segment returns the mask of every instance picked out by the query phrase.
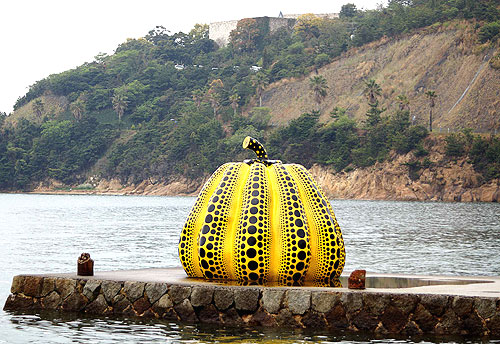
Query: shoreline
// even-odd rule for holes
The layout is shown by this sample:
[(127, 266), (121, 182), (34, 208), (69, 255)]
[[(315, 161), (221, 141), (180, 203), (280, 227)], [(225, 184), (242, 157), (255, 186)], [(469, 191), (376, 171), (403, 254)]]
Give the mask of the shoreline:
[[(336, 173), (328, 168), (317, 165), (312, 166), (309, 171), (328, 199), (359, 200), (425, 201), (450, 202), (495, 202), (500, 203), (500, 178), (484, 181), (481, 177), (465, 159), (438, 166), (434, 166), (421, 171), (418, 179), (411, 178), (406, 164), (412, 159), (411, 154), (397, 156), (390, 162), (378, 162), (372, 166), (347, 172)], [(180, 176), (169, 182), (144, 180), (136, 184), (122, 184), (119, 179), (95, 179), (91, 177), (89, 182), (70, 186), (54, 180), (45, 180), (27, 191), (11, 190), (0, 190), (1, 193), (49, 194), (56, 195), (122, 195), (165, 196), (185, 196), (196, 197), (199, 193), (209, 176), (203, 176), (193, 179)], [(432, 157), (437, 161), (440, 157)]]

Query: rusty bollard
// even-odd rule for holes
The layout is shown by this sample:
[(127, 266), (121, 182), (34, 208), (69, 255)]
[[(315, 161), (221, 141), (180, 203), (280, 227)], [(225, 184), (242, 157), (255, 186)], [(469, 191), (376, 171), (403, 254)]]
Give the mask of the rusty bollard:
[(351, 274), (348, 279), (348, 288), (351, 289), (365, 289), (366, 271), (367, 270), (354, 270)]
[(90, 254), (88, 253), (82, 253), (80, 257), (78, 258), (77, 263), (77, 275), (82, 276), (93, 276), (94, 274), (93, 268), (94, 266), (94, 261), (90, 258)]

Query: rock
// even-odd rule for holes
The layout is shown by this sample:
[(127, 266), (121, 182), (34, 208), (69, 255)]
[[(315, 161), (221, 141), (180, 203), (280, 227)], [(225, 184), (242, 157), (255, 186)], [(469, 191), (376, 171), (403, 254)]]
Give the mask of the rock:
[(233, 294), (233, 290), (231, 289), (225, 288), (221, 288), (219, 289), (215, 289), (214, 294), (213, 296), (215, 305), (218, 309), (222, 311), (228, 309), (233, 303), (234, 299)]
[(168, 294), (165, 294), (152, 306), (153, 310), (158, 314), (162, 314), (166, 312), (171, 308), (173, 307), (173, 303)]
[(292, 289), (287, 291), (286, 295), (286, 299), (288, 308), (293, 314), (297, 314), (301, 315), (305, 313), (310, 307), (311, 303), (311, 292), (306, 290), (298, 289)]
[(405, 335), (406, 336), (413, 336), (422, 335), (423, 333), (422, 331), (414, 321), (409, 321), (406, 326), (405, 326), (401, 332), (401, 334)]
[(42, 285), (42, 289), (40, 294), (43, 298), (44, 297), (55, 291), (55, 280), (56, 279), (47, 277), (43, 279)]
[(478, 313), (481, 318), (486, 319), (487, 319), (495, 315), (496, 311), (496, 299), (494, 298), (476, 298), (474, 301), (474, 306)]
[(182, 321), (193, 323), (198, 321), (198, 319), (192, 306), (188, 299), (184, 299), (183, 301), (179, 303), (174, 306), (175, 311)]
[(393, 295), (391, 298), (391, 304), (392, 304), (397, 308), (402, 311), (402, 313), (406, 316), (412, 312), (415, 308), (418, 302), (418, 299), (416, 295), (410, 294), (401, 294), (399, 295)]
[(377, 318), (373, 316), (364, 310), (361, 310), (360, 312), (356, 314), (357, 315), (352, 318), (352, 322), (359, 330), (373, 332), (377, 326), (379, 322)]
[(161, 317), (162, 319), (175, 321), (179, 321), (180, 319), (173, 308), (169, 308)]
[(364, 306), (370, 314), (378, 316), (384, 313), (384, 311), (389, 304), (391, 300), (390, 295), (378, 293), (364, 293), (363, 296), (363, 300)]
[(166, 293), (168, 289), (168, 285), (164, 283), (147, 283), (145, 286), (145, 291), (150, 303), (153, 304), (158, 300)]
[(424, 295), (420, 296), (420, 304), (422, 304), (432, 315), (437, 316), (441, 316), (444, 312), (447, 306), (448, 302), (448, 297), (444, 295), (432, 295), (428, 294), (430, 295)]
[(145, 283), (139, 282), (131, 282), (129, 281), (124, 283), (123, 291), (127, 297), (132, 303), (143, 296), (144, 294)]
[(472, 308), (474, 301), (473, 297), (455, 296), (452, 301), (452, 308), (456, 314), (460, 317), (464, 317), (462, 316), (469, 314), (472, 310)]
[[(219, 317), (219, 313), (215, 307), (214, 305), (210, 304), (206, 306), (203, 306), (201, 309), (198, 313), (198, 317), (200, 321), (204, 323), (215, 324), (221, 323), (221, 321)], [(194, 293), (194, 288), (193, 291)]]
[(363, 296), (361, 293), (351, 292), (349, 293), (343, 293), (340, 298), (342, 304), (348, 316), (353, 314), (357, 311), (361, 309), (363, 305)]
[(107, 313), (108, 306), (107, 302), (105, 298), (101, 293), (100, 295), (98, 295), (96, 299), (90, 303), (85, 307), (85, 312), (87, 313), (101, 315)]
[(225, 325), (234, 326), (240, 326), (244, 323), (237, 311), (233, 308), (229, 308), (226, 312), (222, 313), (221, 317), (222, 321)]
[(348, 288), (351, 289), (365, 289), (366, 274), (366, 270), (354, 270), (350, 275), (348, 279)]
[(385, 329), (392, 333), (400, 333), (405, 326), (408, 320), (407, 316), (398, 308), (390, 304), (385, 310), (381, 317), (381, 319)]
[(24, 279), (24, 284), (23, 293), (27, 296), (38, 297), (42, 297), (41, 292), (43, 284), (43, 279), (42, 277), (32, 276), (26, 276)]
[(113, 298), (118, 294), (122, 287), (121, 283), (113, 281), (103, 281), (101, 285), (101, 289), (103, 294), (105, 298), (108, 302), (112, 302)]
[(276, 326), (276, 321), (272, 315), (267, 312), (261, 307), (253, 314), (252, 314), (250, 319), (248, 323), (251, 326), (257, 326), (272, 327)]
[(62, 304), (62, 309), (65, 311), (75, 312), (79, 311), (85, 306), (86, 302), (86, 301), (83, 295), (77, 292), (74, 292), (71, 294), (65, 299), (64, 300)]
[(23, 276), (14, 276), (13, 279), (11, 287), (11, 293), (13, 294), (22, 293), (23, 291), (24, 285), (24, 281), (25, 277)]
[(413, 315), (412, 320), (414, 320), (419, 327), (421, 329), (425, 332), (432, 332), (437, 322), (437, 318), (436, 320), (432, 315), (422, 304), (418, 304)]
[(496, 337), (500, 336), (500, 313), (498, 313), (489, 319), (491, 320), (486, 323), (491, 334), (491, 335)]
[(58, 293), (54, 291), (53, 291), (48, 295), (41, 299), (42, 307), (47, 310), (54, 310), (58, 309), (62, 302), (62, 299)]
[(124, 295), (120, 294), (119, 294), (114, 297), (112, 301), (113, 309), (113, 313), (116, 314), (124, 314), (126, 309), (128, 308), (132, 309), (131, 303), (130, 302)]
[(173, 285), (168, 292), (172, 301), (176, 304), (181, 302), (189, 297), (191, 293), (191, 287), (175, 285)]
[(213, 296), (214, 292), (214, 289), (209, 287), (203, 286), (196, 286), (192, 288), (190, 299), (191, 297), (191, 303), (193, 307), (207, 306), (208, 305), (212, 303)]
[(332, 329), (345, 329), (349, 326), (349, 322), (347, 318), (346, 313), (343, 306), (341, 304), (337, 304), (337, 305), (333, 307), (331, 311), (326, 314), (325, 313), (325, 318), (328, 324), (328, 326)]
[(101, 281), (97, 280), (88, 280), (85, 285), (83, 289), (83, 295), (90, 301), (94, 300), (95, 298), (99, 293), (99, 292), (101, 285)]
[(334, 306), (336, 304), (340, 301), (340, 297), (338, 293), (330, 292), (313, 292), (311, 297), (312, 309), (318, 312), (325, 313), (329, 312)]
[(462, 327), (466, 332), (467, 335), (471, 335), (478, 336), (484, 335), (487, 330), (484, 325), (484, 323), (480, 317), (478, 316), (476, 312), (472, 312), (465, 314), (462, 318)]
[(281, 289), (264, 289), (262, 293), (262, 297), (261, 301), (263, 309), (268, 312), (276, 314), (280, 310), (283, 300), (284, 294), (285, 296), (285, 291)]
[(281, 309), (276, 317), (276, 321), (279, 327), (302, 327), (302, 325), (295, 318), (289, 309), (285, 308)]
[(252, 311), (256, 310), (258, 306), (259, 294), (259, 290), (255, 288), (250, 288), (247, 287), (243, 288), (237, 288), (233, 290), (234, 295), (235, 307), (237, 310), (248, 311)]
[(143, 313), (151, 307), (151, 305), (147, 298), (144, 296), (138, 299), (133, 303), (133, 307), (135, 311), (138, 315), (143, 315)]
[(55, 279), (55, 288), (56, 290), (60, 295), (62, 299), (65, 299), (70, 295), (74, 293), (76, 288), (76, 281), (74, 280), (66, 279), (62, 278), (59, 278)]
[(34, 307), (34, 301), (32, 297), (25, 296), (21, 294), (10, 294), (8, 297), (4, 306), (4, 310), (26, 310), (33, 309)]
[(460, 334), (461, 322), (455, 312), (451, 309), (447, 309), (444, 313), (440, 320), (435, 327), (435, 333), (440, 335), (449, 334)]
[(327, 323), (323, 315), (323, 314), (317, 312), (312, 310), (308, 310), (304, 315), (302, 318), (302, 322), (305, 327), (309, 328), (318, 329), (322, 329), (327, 327)]

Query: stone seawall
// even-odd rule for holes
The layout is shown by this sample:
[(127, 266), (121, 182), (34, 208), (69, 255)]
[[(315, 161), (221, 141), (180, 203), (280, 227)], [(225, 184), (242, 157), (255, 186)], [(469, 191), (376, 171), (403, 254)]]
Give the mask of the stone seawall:
[[(342, 288), (291, 287), (240, 286), (215, 284), (175, 276), (180, 276), (178, 269), (150, 269), (124, 272), (92, 277), (79, 277), (71, 274), (59, 275), (22, 275), (14, 277), (10, 295), (6, 301), (4, 309), (29, 311), (50, 310), (78, 312), (96, 315), (118, 315), (148, 317), (192, 323), (198, 322), (225, 325), (240, 325), (274, 327), (302, 327), (335, 330), (361, 331), (370, 333), (411, 335), (424, 334), (452, 334), (500, 337), (500, 279), (480, 283), (476, 281), (466, 285), (448, 286), (452, 294), (429, 293), (429, 290), (442, 290), (443, 286), (395, 289), (368, 289), (361, 291)], [(494, 297), (474, 295), (456, 295), (452, 290), (473, 290), (481, 287), (485, 294), (491, 292)], [(121, 278), (128, 273), (130, 277), (127, 281)]]

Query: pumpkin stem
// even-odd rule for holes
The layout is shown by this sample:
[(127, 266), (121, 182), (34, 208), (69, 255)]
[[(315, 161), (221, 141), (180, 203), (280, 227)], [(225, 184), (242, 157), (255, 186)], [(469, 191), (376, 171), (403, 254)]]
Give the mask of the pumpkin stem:
[(247, 136), (244, 140), (242, 145), (244, 149), (250, 149), (254, 151), (257, 156), (258, 159), (268, 159), (268, 156), (266, 151), (261, 143), (255, 139), (249, 136)]

